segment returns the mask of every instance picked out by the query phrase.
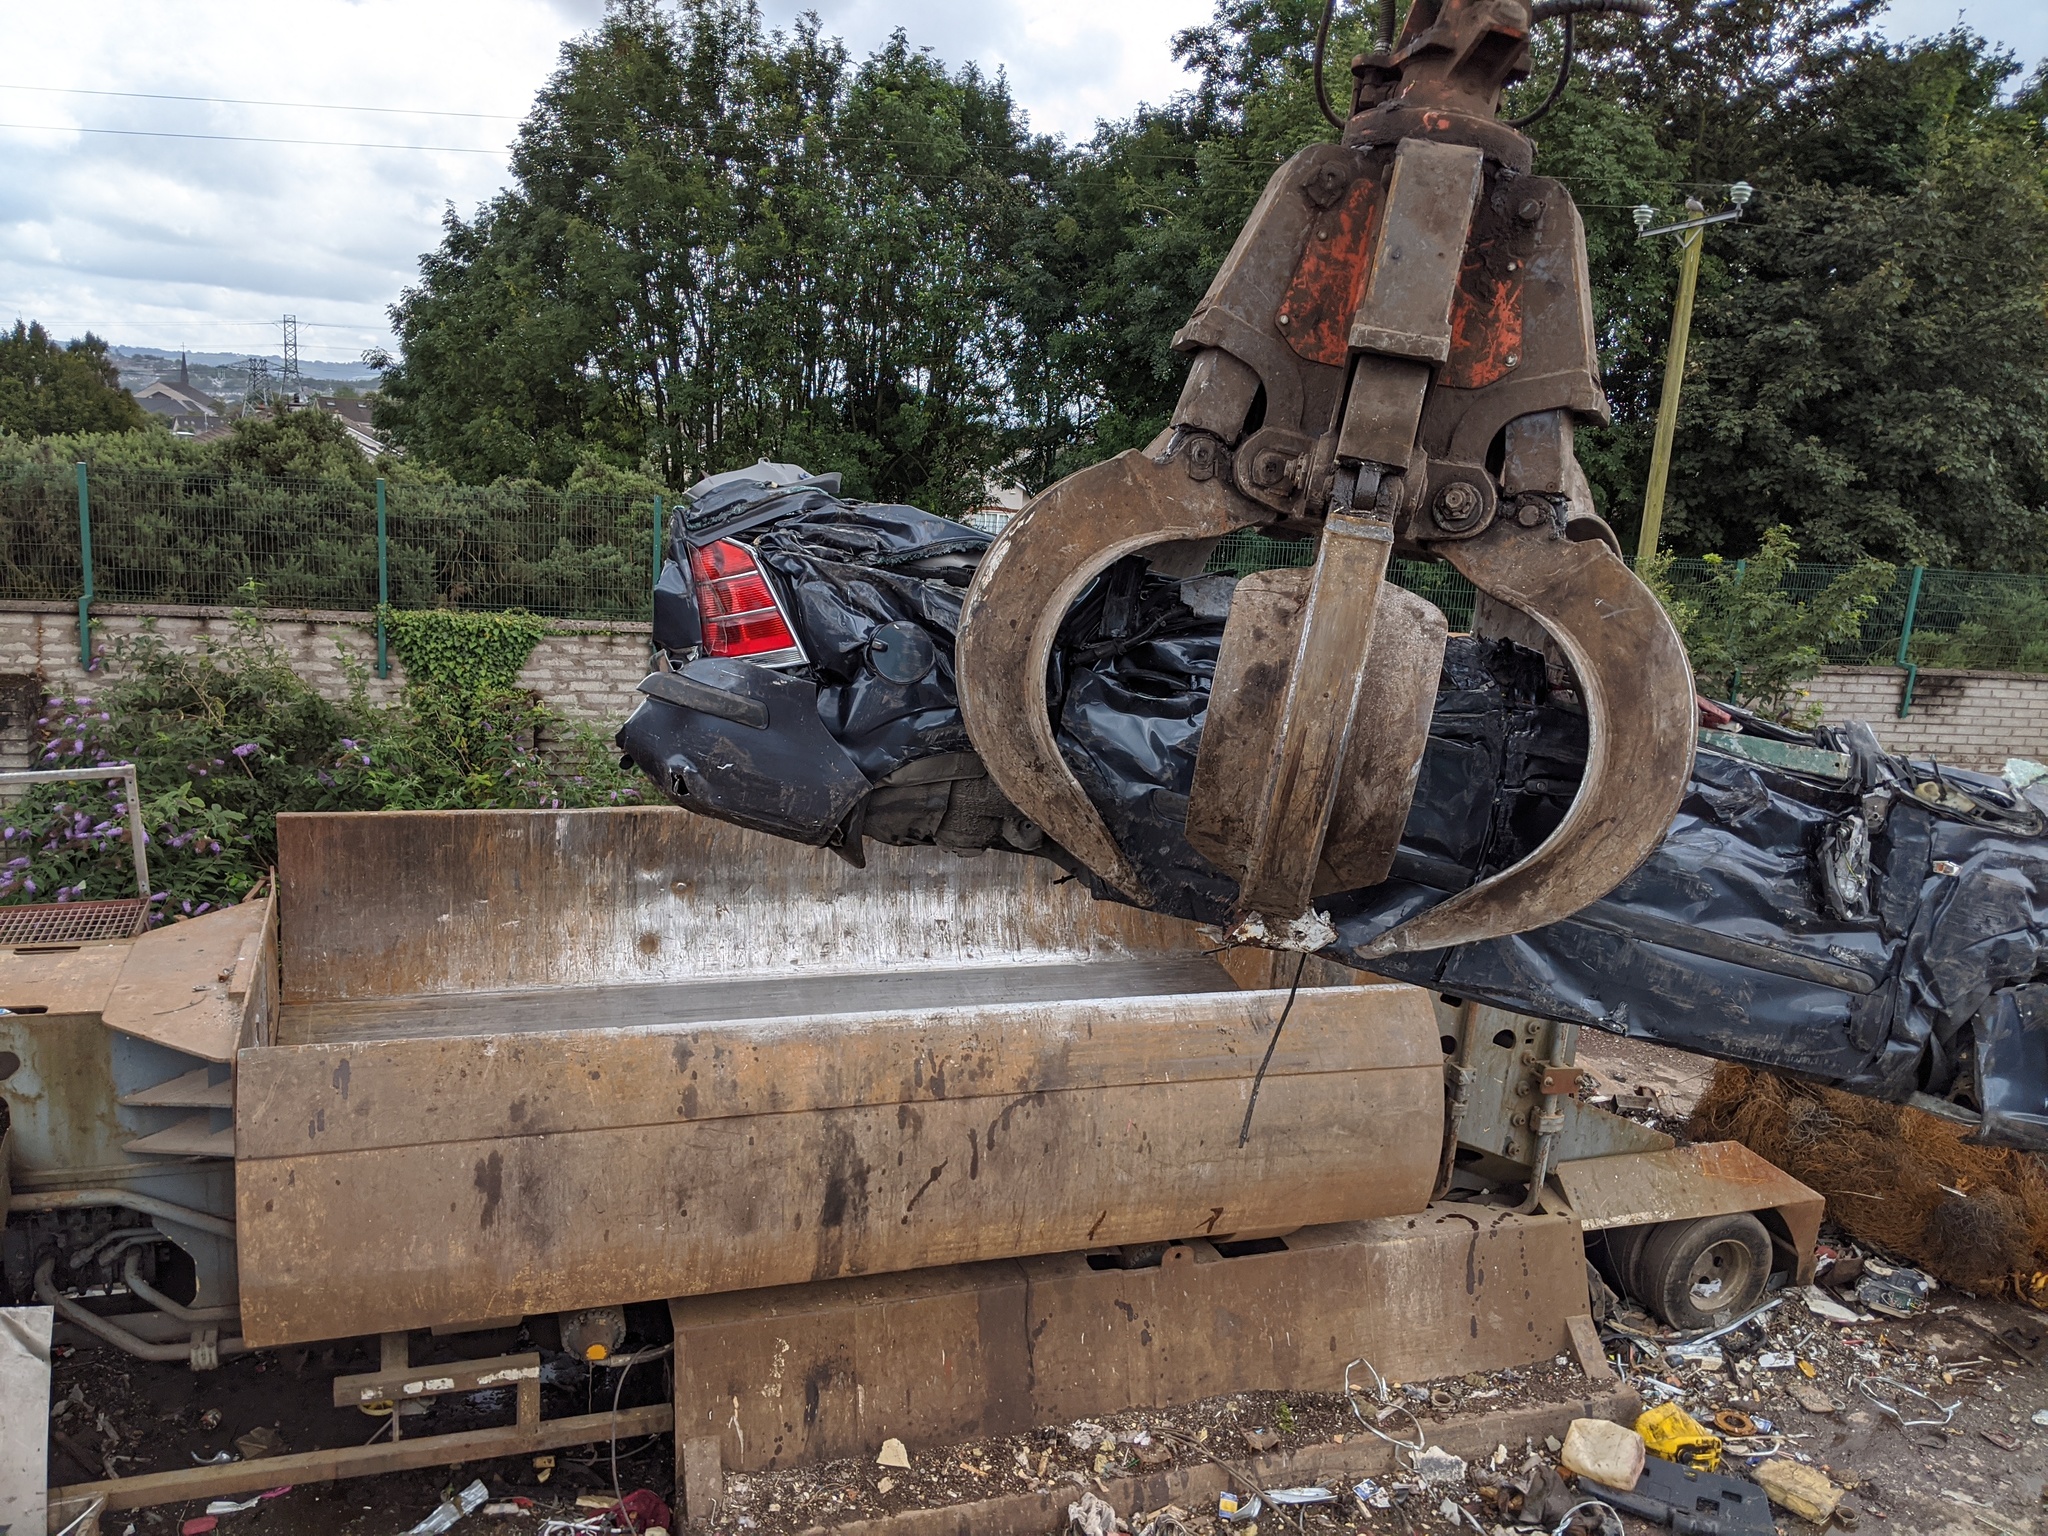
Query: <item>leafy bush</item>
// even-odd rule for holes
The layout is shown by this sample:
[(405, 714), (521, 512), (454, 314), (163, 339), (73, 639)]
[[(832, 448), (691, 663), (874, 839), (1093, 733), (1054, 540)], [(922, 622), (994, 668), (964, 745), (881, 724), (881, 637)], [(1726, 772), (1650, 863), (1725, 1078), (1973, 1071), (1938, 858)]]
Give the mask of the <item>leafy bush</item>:
[(1768, 529), (1756, 554), (1741, 562), (1706, 556), (1704, 580), (1674, 582), (1670, 556), (1659, 555), (1639, 572), (1669, 609), (1689, 653), (1701, 690), (1724, 694), (1779, 721), (1807, 723), (1818, 715), (1818, 707), (1807, 707), (1797, 684), (1815, 675), (1825, 663), (1829, 647), (1854, 641), (1895, 577), (1892, 566), (1863, 560), (1802, 596), (1786, 587), (1796, 566), (1798, 547), (1787, 527)]
[(1974, 593), (1964, 606), (1962, 615), (1950, 631), (1918, 626), (1909, 643), (1909, 660), (1922, 667), (2048, 672), (2048, 583), (2013, 581), (2001, 584), (2000, 589)]
[[(181, 652), (150, 632), (114, 647), (105, 679), (90, 694), (50, 699), (39, 721), (40, 767), (73, 768), (133, 762), (137, 771), (157, 923), (241, 900), (276, 861), (276, 819), (282, 812), (375, 809), (561, 807), (626, 803), (640, 798), (639, 780), (617, 768), (604, 741), (589, 727), (562, 719), (512, 682), (543, 628), (532, 615), (398, 615), (393, 622), (410, 681), (399, 704), (384, 709), (369, 705), (360, 671), (350, 698), (338, 704), (311, 690), (264, 634), (260, 612), (245, 609), (228, 639)], [(119, 898), (135, 894), (124, 791), (120, 780), (35, 786), (0, 819), (0, 903)]]
[(639, 800), (644, 779), (617, 766), (610, 745), (587, 725), (560, 718), (515, 681), (545, 630), (544, 622), (529, 613), (467, 613), (438, 610), (389, 615), (392, 644), (406, 667), (407, 685), (399, 709), (385, 713), (382, 732), (362, 757), (360, 779), (365, 793), (386, 809), (569, 807), (627, 803)]

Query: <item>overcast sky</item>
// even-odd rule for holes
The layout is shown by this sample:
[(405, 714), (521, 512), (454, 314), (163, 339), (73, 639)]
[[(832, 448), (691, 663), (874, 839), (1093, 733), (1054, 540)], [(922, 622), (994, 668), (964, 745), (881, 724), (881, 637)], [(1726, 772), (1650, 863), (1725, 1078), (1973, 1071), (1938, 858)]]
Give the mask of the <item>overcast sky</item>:
[[(0, 322), (39, 318), (64, 338), (90, 329), (116, 343), (198, 351), (276, 352), (280, 314), (297, 314), (304, 357), (343, 360), (388, 340), (384, 311), (435, 240), (446, 203), (467, 213), (505, 182), (504, 146), (566, 38), (590, 26), (601, 0), (69, 0), (61, 4), (4, 0), (0, 100)], [(766, 0), (772, 24), (810, 7), (861, 52), (898, 26), (946, 59), (1006, 68), (1017, 100), (1040, 130), (1084, 138), (1097, 120), (1170, 95), (1185, 82), (1169, 54), (1171, 34), (1210, 15), (1208, 0), (822, 0)], [(2041, 0), (1896, 0), (1885, 30), (1896, 37), (1939, 32), (1961, 19), (2034, 64), (2048, 53), (2048, 5)], [(350, 110), (154, 99), (87, 90), (339, 106)], [(267, 139), (328, 140), (350, 146), (145, 136), (149, 130)]]

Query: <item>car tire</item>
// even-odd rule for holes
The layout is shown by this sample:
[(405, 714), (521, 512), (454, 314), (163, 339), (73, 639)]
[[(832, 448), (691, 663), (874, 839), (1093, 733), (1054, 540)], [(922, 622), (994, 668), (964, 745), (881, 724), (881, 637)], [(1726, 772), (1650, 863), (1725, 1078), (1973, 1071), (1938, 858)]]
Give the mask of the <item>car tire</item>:
[(1770, 1275), (1773, 1249), (1768, 1231), (1753, 1213), (1737, 1213), (1662, 1224), (1649, 1230), (1631, 1264), (1631, 1288), (1639, 1299), (1669, 1326), (1686, 1331), (1720, 1326), (1755, 1307), (1762, 1299)]

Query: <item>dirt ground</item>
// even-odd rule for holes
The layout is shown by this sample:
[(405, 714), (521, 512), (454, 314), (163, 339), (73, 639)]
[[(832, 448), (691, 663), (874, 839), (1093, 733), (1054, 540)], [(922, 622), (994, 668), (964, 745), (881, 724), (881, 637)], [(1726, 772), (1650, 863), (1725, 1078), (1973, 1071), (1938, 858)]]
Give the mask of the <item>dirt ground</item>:
[[(1610, 1357), (1649, 1402), (1673, 1397), (1702, 1422), (1729, 1411), (1749, 1418), (1759, 1435), (1729, 1444), (1729, 1466), (1737, 1471), (1768, 1453), (1805, 1460), (1848, 1490), (1837, 1529), (2002, 1536), (2048, 1531), (2048, 1367), (2025, 1359), (2024, 1335), (2041, 1333), (2042, 1314), (1938, 1289), (1918, 1316), (1832, 1321), (1813, 1312), (1804, 1293), (1785, 1294), (1768, 1314), (1718, 1343), (1718, 1357), (1683, 1359), (1620, 1332), (1607, 1335)], [(780, 1536), (922, 1506), (967, 1503), (1035, 1489), (1072, 1489), (1075, 1500), (1129, 1471), (1219, 1459), (1246, 1465), (1255, 1454), (1337, 1441), (1371, 1444), (1333, 1381), (1329, 1393), (1241, 1394), (1170, 1411), (1137, 1410), (954, 1447), (912, 1447), (907, 1470), (860, 1460), (727, 1480), (728, 1504), (712, 1530)], [(140, 1364), (96, 1345), (68, 1349), (55, 1364), (52, 1484), (168, 1469), (236, 1451), (236, 1439), (266, 1425), (286, 1451), (363, 1442), (389, 1430), (383, 1421), (328, 1405), (332, 1376), (375, 1366), (367, 1347), (285, 1350), (232, 1360), (212, 1374)], [(220, 1536), (402, 1536), (452, 1491), (481, 1477), (494, 1499), (525, 1498), (532, 1506), (514, 1518), (470, 1514), (454, 1528), (467, 1536), (538, 1533), (546, 1519), (589, 1519), (575, 1498), (613, 1492), (611, 1446), (557, 1452), (545, 1480), (531, 1457), (302, 1487), (217, 1518)], [(1327, 1478), (1340, 1500), (1293, 1514), (1225, 1525), (1212, 1507), (1179, 1511), (1185, 1532), (1368, 1531), (1394, 1533), (1507, 1528), (1479, 1490), (1512, 1475), (1528, 1456), (1554, 1461), (1549, 1447), (1514, 1445), (1498, 1471), (1473, 1467), (1455, 1523), (1432, 1495), (1381, 1477), (1390, 1508), (1364, 1507), (1349, 1491), (1353, 1478)], [(1637, 1042), (1584, 1040), (1580, 1057), (1633, 1116), (1679, 1131), (1713, 1064)], [(1427, 1432), (1455, 1416), (1571, 1399), (1587, 1392), (1585, 1377), (1562, 1357), (1531, 1369), (1392, 1388)], [(545, 1388), (548, 1415), (603, 1411), (616, 1384), (610, 1373), (549, 1355)], [(402, 1426), (408, 1434), (439, 1433), (510, 1421), (509, 1397), (488, 1393), (437, 1402)], [(617, 1487), (671, 1493), (672, 1446), (661, 1436), (618, 1445)], [(104, 1518), (103, 1532), (167, 1536), (204, 1511), (203, 1502)], [(533, 1339), (512, 1332), (437, 1342), (445, 1358), (533, 1348)], [(667, 1383), (659, 1361), (629, 1377), (621, 1403), (659, 1401)], [(1780, 1515), (1787, 1536), (1812, 1536), (1814, 1526)], [(1153, 1511), (1117, 1510), (1136, 1532)], [(1629, 1536), (1654, 1529), (1629, 1517)], [(1169, 1521), (1154, 1536), (1178, 1536)]]

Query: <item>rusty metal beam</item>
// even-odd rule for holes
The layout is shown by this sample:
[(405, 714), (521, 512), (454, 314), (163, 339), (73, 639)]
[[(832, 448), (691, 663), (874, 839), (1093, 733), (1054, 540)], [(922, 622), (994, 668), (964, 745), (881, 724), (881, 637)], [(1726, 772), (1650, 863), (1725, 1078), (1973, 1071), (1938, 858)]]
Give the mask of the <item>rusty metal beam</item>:
[(1256, 913), (1284, 923), (1302, 915), (1309, 905), (1365, 683), (1378, 604), (1394, 541), (1390, 521), (1333, 512), (1326, 521), (1284, 689), (1276, 733), (1267, 752), (1262, 785), (1253, 802), (1257, 810), (1235, 916), (1242, 920)]
[(60, 1510), (74, 1515), (96, 1498), (105, 1498), (110, 1511), (258, 1492), (285, 1484), (328, 1481), (483, 1460), (668, 1432), (673, 1427), (673, 1407), (656, 1404), (540, 1422), (530, 1427), (515, 1425), (404, 1440), (396, 1443), (326, 1449), (51, 1488), (51, 1531), (61, 1530)]

